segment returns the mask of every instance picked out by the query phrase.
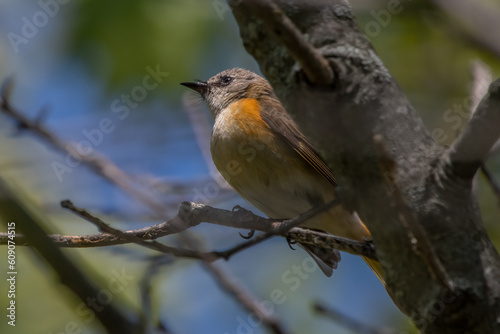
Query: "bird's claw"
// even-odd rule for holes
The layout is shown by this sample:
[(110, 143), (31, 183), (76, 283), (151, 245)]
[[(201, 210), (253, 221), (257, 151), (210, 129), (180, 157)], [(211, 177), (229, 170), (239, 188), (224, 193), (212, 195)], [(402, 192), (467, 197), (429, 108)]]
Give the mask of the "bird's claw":
[(252, 238), (254, 236), (255, 232), (255, 230), (250, 230), (246, 236), (244, 235), (240, 232), (239, 231), (239, 235), (244, 239), (248, 239), (247, 240)]
[(291, 237), (286, 237), (286, 241), (287, 241), (289, 247), (293, 250), (295, 250), (295, 248), (291, 245), (297, 244), (297, 241), (290, 238)]

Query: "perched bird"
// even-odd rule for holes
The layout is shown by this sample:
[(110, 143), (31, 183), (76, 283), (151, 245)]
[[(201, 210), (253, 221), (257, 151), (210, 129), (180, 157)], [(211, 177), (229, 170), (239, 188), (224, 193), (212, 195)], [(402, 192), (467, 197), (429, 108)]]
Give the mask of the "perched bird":
[[(295, 217), (320, 204), (335, 200), (334, 189), (337, 183), (331, 170), (299, 129), (278, 99), (269, 83), (262, 77), (250, 71), (239, 68), (224, 70), (207, 81), (187, 82), (181, 84), (200, 93), (215, 118), (210, 144), (212, 157), (215, 165), (229, 184), (245, 199), (272, 219), (289, 219)], [(356, 213), (348, 212), (338, 205), (331, 209), (315, 216), (300, 226), (324, 231), (339, 236), (361, 241), (372, 238), (370, 233)], [(340, 252), (333, 250), (326, 253), (311, 245), (302, 245), (313, 257), (326, 275), (330, 276), (340, 260)], [(383, 282), (379, 263), (374, 260), (363, 258), (379, 278)]]

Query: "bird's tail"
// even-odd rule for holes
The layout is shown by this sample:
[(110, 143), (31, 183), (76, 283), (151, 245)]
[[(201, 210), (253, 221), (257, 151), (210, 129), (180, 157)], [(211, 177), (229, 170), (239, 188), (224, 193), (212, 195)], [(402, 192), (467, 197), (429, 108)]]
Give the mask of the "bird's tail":
[(382, 274), (382, 269), (380, 263), (377, 261), (363, 256), (362, 258), (374, 273), (380, 281), (384, 286), (387, 290), (387, 286), (384, 278)]
[(327, 277), (331, 277), (334, 269), (337, 269), (338, 263), (342, 259), (339, 251), (335, 249), (324, 249), (313, 245), (300, 243), (300, 244), (306, 251), (314, 260), (318, 266)]
[[(386, 289), (387, 291), (387, 286), (384, 278), (382, 274), (382, 269), (380, 263), (376, 260), (371, 259), (367, 257), (362, 256), (362, 257), (365, 262), (370, 268), (374, 273)], [(360, 220), (359, 221), (362, 225), (364, 233), (363, 239), (371, 239), (371, 234), (370, 232), (364, 223)]]
[(375, 260), (366, 257), (362, 257), (363, 259), (375, 274), (380, 281), (382, 283), (390, 297), (393, 301), (396, 306), (403, 314), (408, 315), (408, 313), (403, 309), (395, 298), (394, 299), (394, 295), (392, 292), (388, 287), (382, 274), (381, 266), (379, 262)]

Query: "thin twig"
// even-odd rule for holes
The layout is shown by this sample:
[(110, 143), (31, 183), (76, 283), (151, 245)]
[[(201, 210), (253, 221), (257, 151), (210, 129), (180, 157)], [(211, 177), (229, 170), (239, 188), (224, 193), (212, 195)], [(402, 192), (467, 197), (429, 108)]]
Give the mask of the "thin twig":
[[(284, 334), (288, 333), (278, 319), (267, 311), (265, 309), (260, 301), (248, 291), (247, 291), (234, 279), (229, 276), (221, 267), (209, 262), (209, 258), (202, 262), (205, 269), (214, 276), (221, 287), (223, 289), (243, 306), (249, 313), (254, 314), (274, 333), (279, 334)], [(195, 249), (201, 254), (205, 254), (199, 248), (199, 244), (195, 244), (191, 238), (185, 238), (185, 234), (180, 237), (183, 238), (187, 245)]]
[(231, 294), (245, 307), (248, 312), (256, 314), (262, 321), (273, 333), (280, 334), (286, 334), (288, 332), (277, 318), (271, 314), (263, 307), (264, 304), (260, 302), (246, 291), (235, 281), (228, 279), (228, 275), (220, 268), (214, 265), (209, 266), (207, 262), (204, 262), (205, 268), (215, 276), (222, 287)]
[(300, 64), (309, 81), (317, 85), (323, 85), (327, 86), (332, 84), (334, 79), (334, 73), (325, 57), (310, 43), (306, 40), (301, 32), (286, 14), (271, 0), (251, 0), (245, 4), (253, 11), (255, 15), (262, 19), (263, 23), (268, 29), (288, 50), (291, 54)]
[(339, 325), (357, 334), (395, 334), (397, 331), (393, 331), (381, 330), (375, 329), (341, 312), (334, 308), (328, 307), (322, 303), (316, 301), (313, 305), (313, 309), (320, 314), (329, 318)]
[(198, 252), (186, 249), (179, 249), (164, 245), (156, 241), (150, 240), (146, 240), (133, 234), (127, 233), (112, 227), (107, 224), (99, 218), (91, 214), (86, 210), (75, 207), (71, 201), (67, 200), (61, 202), (61, 206), (71, 211), (86, 220), (94, 224), (104, 232), (127, 241), (131, 243), (135, 243), (160, 252), (176, 256), (193, 258), (198, 259), (202, 258)]
[[(122, 231), (124, 238), (117, 237), (116, 235), (104, 233), (100, 234), (77, 236), (63, 236), (58, 234), (50, 235), (51, 240), (60, 247), (80, 248), (93, 247), (101, 247), (128, 243), (130, 242), (125, 235), (131, 235), (146, 240), (153, 240), (165, 236), (178, 233), (201, 223), (201, 219), (196, 220), (191, 218), (191, 215), (203, 217), (204, 215), (196, 210), (197, 208), (193, 203), (187, 202), (183, 202), (180, 206), (178, 215), (167, 221), (162, 223), (134, 230)], [(18, 245), (23, 246), (30, 246), (30, 243), (22, 235), (18, 235)], [(7, 244), (8, 236), (6, 233), (0, 233), (0, 244)], [(188, 220), (191, 223), (187, 224)]]

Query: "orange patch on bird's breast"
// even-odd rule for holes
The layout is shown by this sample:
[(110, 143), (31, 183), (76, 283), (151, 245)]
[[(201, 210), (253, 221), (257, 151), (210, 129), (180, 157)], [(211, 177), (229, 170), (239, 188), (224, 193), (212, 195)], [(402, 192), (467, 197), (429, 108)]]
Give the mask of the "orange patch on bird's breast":
[(269, 131), (269, 128), (261, 116), (261, 107), (257, 99), (249, 98), (243, 98), (236, 102), (232, 103), (229, 107), (231, 111), (230, 123), (237, 128), (245, 132), (246, 136), (259, 136), (266, 135), (261, 131)]

